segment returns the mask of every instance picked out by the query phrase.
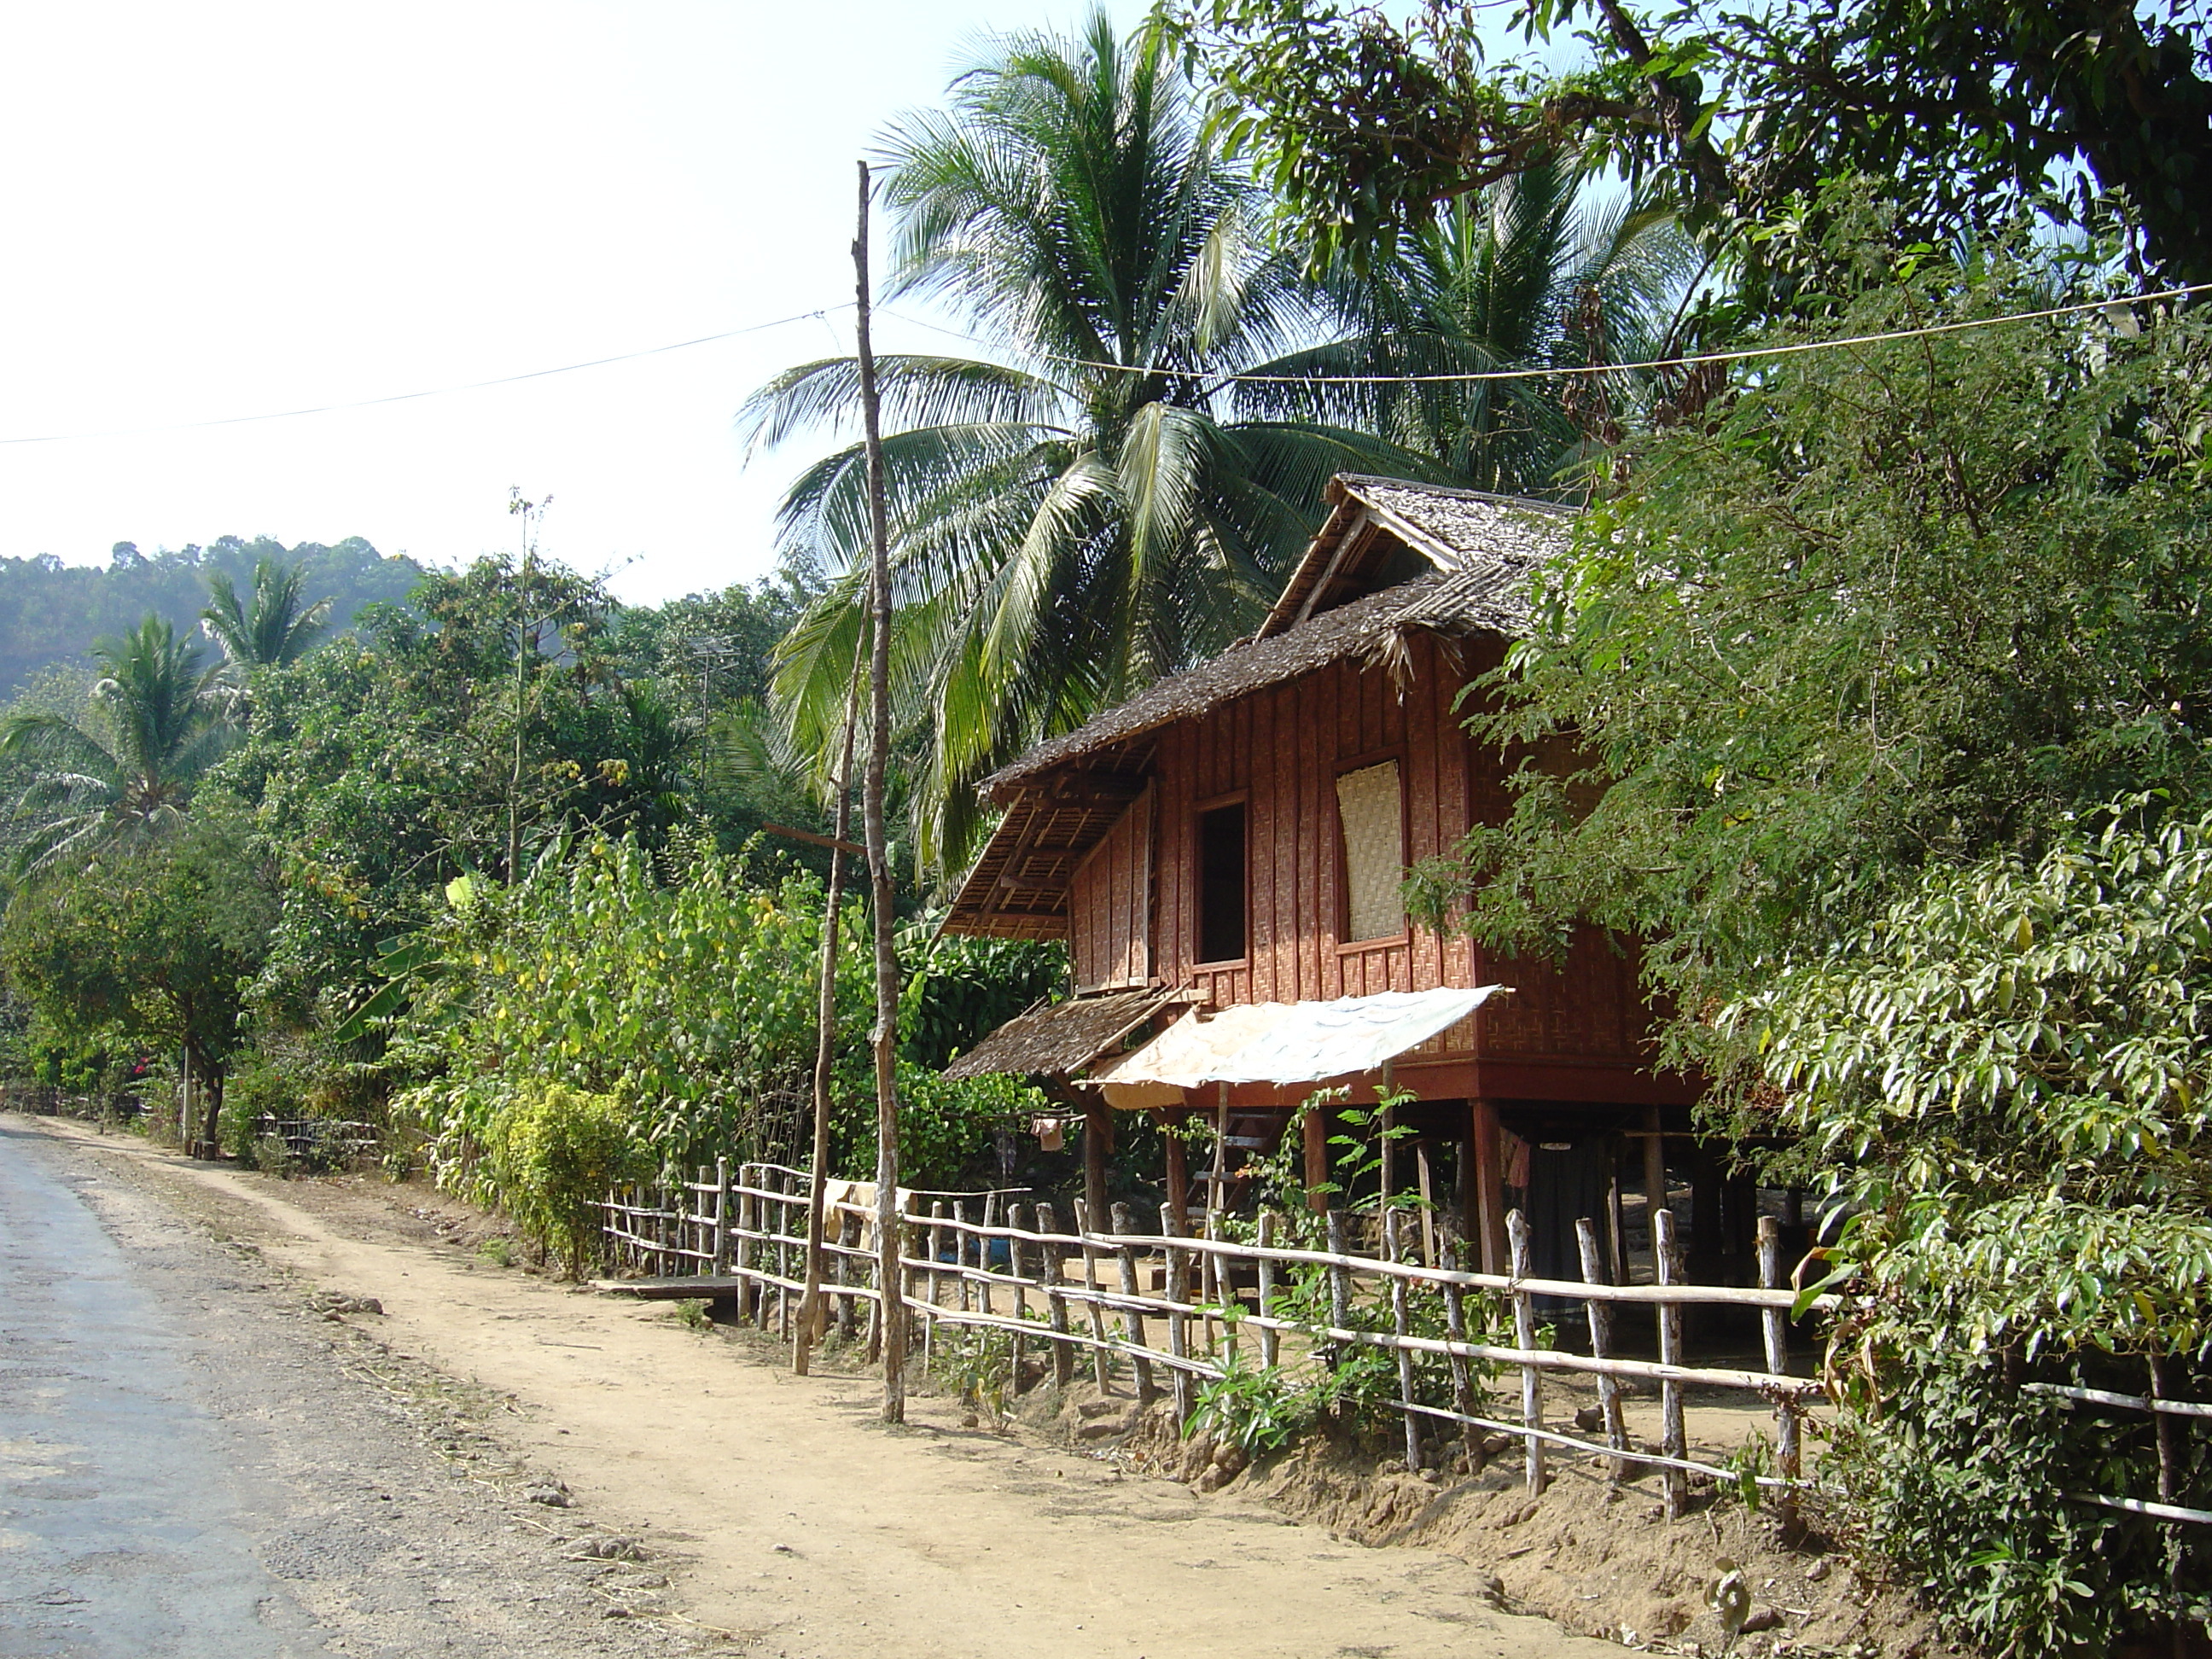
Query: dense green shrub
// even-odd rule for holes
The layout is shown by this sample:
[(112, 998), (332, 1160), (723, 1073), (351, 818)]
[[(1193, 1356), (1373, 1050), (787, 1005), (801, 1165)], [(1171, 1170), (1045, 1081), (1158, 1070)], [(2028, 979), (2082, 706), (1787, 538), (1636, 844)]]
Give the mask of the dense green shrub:
[[(2082, 1494), (2146, 1501), (2161, 1498), (2159, 1433), (2148, 1413), (2067, 1407), (2022, 1382), (2070, 1383), (2139, 1396), (2150, 1392), (2154, 1364), (2176, 1397), (2203, 1400), (2212, 1382), (2205, 1290), (2212, 1274), (2212, 818), (2148, 824), (2128, 807), (2098, 833), (2077, 830), (2032, 864), (2009, 855), (1932, 872), (1864, 933), (1786, 971), (1727, 1017), (1760, 1053), (1785, 1123), (1837, 1176), (1831, 1204), (1850, 1217), (1830, 1254), (1847, 1298), (1832, 1335), (1831, 1373), (1847, 1413), (1834, 1458), (1869, 1544), (1916, 1576), (1943, 1619), (1995, 1650), (2103, 1653), (2172, 1619), (2202, 1620), (2212, 1598), (2212, 1575), (2176, 1529), (2083, 1501)], [(2194, 1431), (2181, 1433), (2168, 1474), (2172, 1502), (2212, 1509), (2212, 1459)]]
[(586, 1093), (561, 1083), (526, 1083), (492, 1115), (477, 1180), (483, 1195), (495, 1199), (541, 1250), (560, 1253), (570, 1278), (580, 1277), (586, 1264), (595, 1257), (600, 1217), (595, 1205), (613, 1186), (641, 1178), (650, 1172), (653, 1163), (629, 1114), (611, 1097)]

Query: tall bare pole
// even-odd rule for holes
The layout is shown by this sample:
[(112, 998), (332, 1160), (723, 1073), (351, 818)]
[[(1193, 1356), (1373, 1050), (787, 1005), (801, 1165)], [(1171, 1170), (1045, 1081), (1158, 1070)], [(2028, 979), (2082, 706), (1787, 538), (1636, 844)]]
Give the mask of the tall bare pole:
[(817, 1007), (818, 1033), (812, 1092), (813, 1119), (805, 1286), (799, 1328), (793, 1346), (793, 1374), (808, 1375), (812, 1348), (823, 1328), (823, 1277), (830, 1088), (836, 1030), (836, 978), (850, 815), (850, 784), (860, 680), (857, 671), (847, 703), (840, 762), (835, 780), (837, 796), (830, 871), (826, 896)]
[(890, 611), (888, 518), (877, 381), (871, 334), (872, 298), (868, 258), (871, 179), (867, 164), (859, 162), (858, 223), (853, 248), (856, 274), (857, 351), (865, 426), (867, 490), (872, 536), (870, 692), (871, 726), (863, 797), (864, 836), (871, 876), (876, 965), (876, 1018), (872, 1032), (878, 1113), (877, 1187), (878, 1268), (884, 1368), (883, 1421), (903, 1422), (907, 1334), (897, 1190), (901, 1155), (894, 1052), (899, 984), (893, 929), (893, 882), (887, 854), (884, 805), (890, 730), (889, 686)]

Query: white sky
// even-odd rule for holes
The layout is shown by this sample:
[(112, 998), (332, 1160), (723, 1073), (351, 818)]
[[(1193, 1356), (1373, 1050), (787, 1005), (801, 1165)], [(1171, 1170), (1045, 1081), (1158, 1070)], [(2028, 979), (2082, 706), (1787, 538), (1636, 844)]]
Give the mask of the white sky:
[[(15, 3), (0, 14), (0, 439), (179, 425), (453, 386), (660, 345), (850, 301), (854, 161), (896, 112), (936, 100), (976, 30), (1076, 22), (1083, 0), (442, 0), (442, 3)], [(201, 429), (0, 446), (0, 553), (103, 564), (119, 539), (149, 550), (234, 534), (328, 542), (361, 534), (385, 550), (447, 563), (513, 543), (507, 489), (554, 497), (541, 545), (642, 603), (758, 575), (769, 568), (772, 501), (809, 453), (793, 448), (746, 466), (730, 420), (743, 395), (778, 368), (849, 346), (849, 312), (636, 362), (377, 409)], [(884, 318), (878, 349), (946, 346)], [(1143, 8), (1114, 0), (1125, 25)]]

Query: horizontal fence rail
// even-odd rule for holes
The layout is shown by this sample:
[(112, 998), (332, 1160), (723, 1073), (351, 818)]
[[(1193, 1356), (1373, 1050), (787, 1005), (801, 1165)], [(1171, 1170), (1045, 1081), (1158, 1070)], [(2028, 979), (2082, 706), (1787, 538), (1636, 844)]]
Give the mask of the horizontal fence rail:
[[(1112, 1206), (1110, 1231), (1099, 1228), (1079, 1199), (1067, 1230), (1050, 1202), (1023, 1203), (1019, 1188), (992, 1192), (902, 1194), (898, 1295), (926, 1359), (960, 1331), (1009, 1341), (1015, 1386), (1036, 1363), (1063, 1386), (1084, 1367), (1102, 1389), (1125, 1375), (1145, 1402), (1170, 1393), (1180, 1421), (1189, 1421), (1202, 1389), (1253, 1364), (1285, 1371), (1337, 1367), (1364, 1349), (1396, 1359), (1395, 1410), (1405, 1423), (1407, 1468), (1418, 1470), (1448, 1452), (1443, 1438), (1457, 1431), (1472, 1468), (1483, 1466), (1486, 1436), (1520, 1441), (1531, 1492), (1543, 1489), (1553, 1449), (1603, 1461), (1614, 1480), (1641, 1467), (1658, 1470), (1669, 1513), (1683, 1512), (1690, 1474), (1773, 1490), (1789, 1517), (1802, 1489), (1802, 1420), (1820, 1385), (1789, 1371), (1789, 1324), (1799, 1298), (1784, 1279), (1779, 1231), (1770, 1218), (1759, 1227), (1759, 1287), (1687, 1284), (1670, 1212), (1656, 1213), (1657, 1284), (1607, 1284), (1592, 1223), (1578, 1227), (1583, 1279), (1540, 1279), (1530, 1273), (1528, 1228), (1517, 1212), (1509, 1218), (1513, 1273), (1500, 1275), (1404, 1259), (1399, 1210), (1380, 1217), (1381, 1255), (1346, 1249), (1346, 1216), (1328, 1216), (1326, 1249), (1280, 1243), (1293, 1218), (1262, 1214), (1250, 1239), (1188, 1236), (1164, 1206), (1156, 1229), (1139, 1229), (1129, 1206)], [(642, 1277), (603, 1281), (610, 1289), (733, 1300), (742, 1319), (790, 1340), (804, 1289), (809, 1178), (797, 1169), (723, 1161), (672, 1187), (620, 1188), (605, 1200), (605, 1236), (617, 1271)], [(838, 1182), (825, 1208), (823, 1321), (878, 1352), (882, 1327), (873, 1189)], [(1725, 1466), (1689, 1455), (1682, 1393), (1691, 1387), (1742, 1392), (1766, 1401), (1778, 1419), (1771, 1471)], [(1765, 1369), (1686, 1363), (1681, 1345), (1683, 1310), (1705, 1307), (1753, 1310), (1762, 1328)], [(1597, 1378), (1601, 1440), (1547, 1420), (1543, 1381), (1564, 1373)], [(1541, 1344), (1535, 1302), (1538, 1297), (1578, 1304), (1589, 1328), (1587, 1353)], [(1656, 1448), (1632, 1444), (1623, 1416), (1623, 1384), (1656, 1385), (1662, 1428)], [(1650, 1309), (1659, 1334), (1656, 1361), (1614, 1352), (1613, 1316)], [(1519, 1376), (1517, 1413), (1486, 1385), (1510, 1373)]]
[(2163, 1363), (2154, 1356), (2149, 1362), (2153, 1392), (2140, 1395), (2073, 1385), (2037, 1382), (2021, 1382), (2020, 1391), (2081, 1403), (2150, 1414), (2156, 1427), (2160, 1491), (2157, 1501), (2084, 1492), (2065, 1493), (2069, 1501), (2162, 1520), (2212, 1525), (2212, 1511), (2176, 1504), (2182, 1460), (2179, 1441), (2181, 1419), (2212, 1418), (2212, 1404), (2171, 1399), (2164, 1394)]

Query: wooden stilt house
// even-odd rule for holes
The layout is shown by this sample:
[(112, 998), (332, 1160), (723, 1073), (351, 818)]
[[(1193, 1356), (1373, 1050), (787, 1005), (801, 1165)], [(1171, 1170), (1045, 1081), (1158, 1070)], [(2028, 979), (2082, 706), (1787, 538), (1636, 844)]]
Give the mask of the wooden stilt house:
[[(1411, 926), (1399, 897), (1405, 869), (1509, 811), (1505, 759), (1468, 738), (1456, 702), (1468, 682), (1495, 665), (1524, 623), (1526, 578), (1565, 544), (1571, 509), (1384, 478), (1346, 475), (1330, 485), (1331, 513), (1256, 635), (1022, 756), (983, 786), (1005, 817), (961, 887), (945, 927), (957, 933), (1068, 941), (1077, 996), (1010, 1022), (953, 1064), (958, 1073), (1016, 1072), (1052, 1079), (1085, 1099), (1092, 1208), (1103, 1202), (1103, 1156), (1115, 1109), (1215, 1118), (1224, 1152), (1208, 1171), (1186, 1172), (1172, 1139), (1167, 1179), (1174, 1204), (1231, 1202), (1240, 1155), (1275, 1143), (1295, 1108), (1322, 1085), (1345, 1085), (1364, 1104), (1385, 1079), (1413, 1097), (1400, 1115), (1413, 1135), (1388, 1177), (1458, 1218), (1488, 1270), (1503, 1270), (1506, 1208), (1522, 1206), (1535, 1226), (1538, 1273), (1576, 1278), (1574, 1218), (1609, 1213), (1615, 1269), (1624, 1270), (1621, 1190), (1665, 1191), (1664, 1135), (1683, 1133), (1696, 1083), (1655, 1070), (1632, 945), (1589, 933), (1563, 962), (1498, 960), (1465, 937)], [(1751, 1206), (1677, 1143), (1693, 1190), (1693, 1252), (1714, 1274), (1750, 1254)], [(1310, 1114), (1304, 1128), (1308, 1181), (1327, 1179), (1326, 1123)]]

